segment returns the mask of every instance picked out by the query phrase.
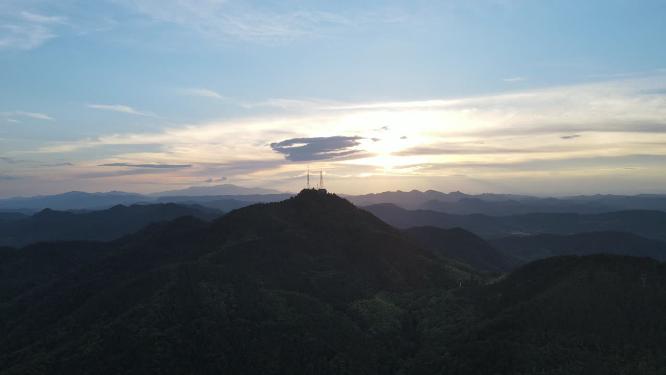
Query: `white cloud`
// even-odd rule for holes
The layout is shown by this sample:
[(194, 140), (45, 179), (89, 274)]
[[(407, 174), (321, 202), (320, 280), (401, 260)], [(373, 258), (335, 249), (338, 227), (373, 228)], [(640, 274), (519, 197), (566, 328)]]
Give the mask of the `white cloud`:
[(29, 12), (23, 11), (19, 14), (26, 20), (30, 22), (44, 24), (66, 24), (67, 18), (58, 16), (50, 16)]
[[(39, 152), (66, 153), (128, 145), (156, 145), (158, 150), (139, 152), (118, 151), (113, 157), (138, 163), (193, 164), (192, 169), (181, 173), (220, 174), (234, 178), (275, 181), (303, 169), (299, 161), (291, 162), (270, 148), (270, 144), (287, 139), (322, 138), (344, 135), (358, 140), (359, 158), (320, 160), (330, 170), (340, 175), (415, 176), (433, 178), (453, 174), (462, 174), (491, 179), (522, 174), (536, 176), (544, 171), (521, 171), (520, 166), (536, 160), (563, 175), (589, 172), (606, 173), (633, 155), (666, 155), (666, 90), (666, 75), (647, 78), (559, 87), (468, 98), (394, 102), (348, 103), (311, 100), (280, 101), (283, 111), (264, 117), (185, 124), (153, 133), (111, 134), (70, 143), (52, 143)], [(600, 157), (599, 165), (579, 164), (566, 161)], [(228, 169), (237, 163), (248, 167), (237, 171)], [(649, 165), (646, 173), (660, 173), (655, 165)], [(437, 168), (409, 167), (425, 165), (441, 166)], [(95, 161), (99, 164), (109, 163), (109, 159)]]
[(6, 117), (7, 121), (16, 123), (20, 122), (13, 117), (21, 117), (34, 119), (48, 121), (53, 121), (54, 118), (46, 114), (42, 113), (22, 111), (13, 111), (9, 112), (0, 112), (0, 117)]
[(30, 50), (38, 47), (57, 36), (57, 29), (68, 23), (66, 17), (44, 15), (37, 13), (25, 11), (18, 11), (11, 7), (8, 8), (0, 8), (0, 50), (5, 49), (9, 49)]
[(209, 98), (222, 100), (225, 97), (223, 96), (217, 92), (209, 89), (203, 88), (189, 88), (191, 89), (186, 89), (182, 91), (184, 95), (192, 96)]
[(228, 36), (248, 40), (289, 39), (310, 32), (318, 23), (338, 23), (343, 21), (334, 15), (321, 12), (308, 12), (278, 13), (259, 10), (231, 2), (216, 0), (118, 0), (118, 3), (156, 20), (172, 23), (191, 28), (208, 35), (215, 36)]
[(505, 82), (510, 83), (515, 83), (524, 81), (527, 79), (524, 77), (517, 76), (515, 77), (510, 77), (501, 79)]
[(133, 115), (151, 117), (156, 117), (155, 113), (140, 111), (135, 109), (131, 107), (126, 105), (114, 104), (90, 104), (86, 107), (93, 109), (99, 110), (108, 111)]
[(284, 41), (303, 37), (320, 35), (345, 28), (356, 27), (371, 23), (384, 22), (398, 22), (402, 19), (392, 14), (384, 14), (380, 13), (347, 15), (311, 9), (302, 6), (296, 10), (274, 4), (263, 4), (247, 2), (218, 0), (115, 0), (116, 3), (152, 19), (177, 25), (194, 30), (209, 37), (218, 38), (237, 39), (247, 41)]

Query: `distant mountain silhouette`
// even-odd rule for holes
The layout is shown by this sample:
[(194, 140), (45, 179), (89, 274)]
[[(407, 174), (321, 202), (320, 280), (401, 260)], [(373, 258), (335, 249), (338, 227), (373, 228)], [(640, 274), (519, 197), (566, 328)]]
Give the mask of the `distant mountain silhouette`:
[(666, 195), (653, 195), (645, 194), (629, 196), (613, 195), (595, 195), (552, 198), (510, 194), (478, 194), (474, 195), (457, 192), (446, 193), (430, 190), (423, 192), (416, 190), (407, 192), (397, 191), (347, 197), (354, 203), (363, 206), (390, 203), (406, 209), (420, 209), (431, 210), (455, 214), (481, 214), (497, 216), (512, 215), (532, 213), (575, 213), (586, 214), (630, 210), (657, 210), (666, 211)]
[(220, 184), (222, 185), (206, 186), (194, 186), (178, 190), (167, 191), (151, 194), (153, 196), (209, 196), (232, 195), (252, 195), (275, 194), (280, 194), (281, 192), (273, 189), (257, 188), (251, 188), (239, 186), (231, 184)]
[(130, 205), (140, 203), (178, 203), (186, 201), (191, 204), (201, 204), (208, 205), (209, 202), (221, 206), (218, 201), (231, 200), (255, 203), (276, 201), (286, 199), (294, 194), (280, 193), (271, 189), (248, 188), (227, 184), (223, 185), (202, 187), (192, 187), (187, 189), (170, 191), (147, 195), (114, 191), (105, 193), (67, 192), (63, 194), (27, 197), (21, 197), (0, 199), (0, 211), (8, 211), (24, 213), (30, 213), (48, 208), (55, 210), (97, 210), (109, 208), (116, 205)]
[(643, 257), (648, 257), (662, 261), (666, 260), (666, 243), (656, 240), (644, 238), (631, 233), (606, 231), (604, 232), (592, 232), (567, 235), (542, 234), (531, 236), (514, 236), (496, 239), (491, 241), (493, 246), (507, 255), (520, 260), (521, 263), (526, 263), (534, 260), (561, 255), (587, 255), (604, 253), (609, 254), (627, 255)]
[(392, 204), (383, 204), (364, 207), (369, 211), (386, 222), (399, 228), (407, 228), (417, 226), (433, 226), (445, 228), (460, 227), (486, 238), (501, 237), (512, 235), (527, 235), (547, 233), (560, 234), (571, 234), (581, 232), (608, 231), (622, 231), (636, 234), (644, 237), (662, 240), (666, 240), (666, 212), (645, 210), (623, 211), (598, 214), (565, 214), (551, 213), (499, 216), (492, 216), (476, 214), (472, 215), (458, 215), (426, 210), (406, 210)]
[(0, 258), (0, 283), (3, 299), (0, 310), (0, 374), (21, 373), (76, 374), (161, 373), (165, 374), (212, 373), (262, 374), (271, 373), (392, 373), (405, 366), (404, 357), (415, 349), (413, 320), (406, 315), (409, 307), (394, 296), (435, 288), (448, 289), (476, 275), (452, 263), (443, 261), (414, 245), (399, 231), (335, 195), (311, 189), (283, 202), (254, 205), (234, 211), (210, 223), (189, 217), (156, 224), (111, 243), (78, 242), (42, 243), (19, 250), (8, 250), (10, 255)]
[[(595, 195), (552, 198), (510, 194), (467, 194), (460, 192), (444, 193), (432, 190), (424, 191), (413, 190), (408, 192), (400, 191), (361, 195), (343, 195), (357, 206), (365, 206), (390, 203), (406, 209), (422, 209), (457, 214), (482, 214), (494, 216), (501, 216), (534, 213), (572, 213), (587, 214), (631, 210), (657, 210), (666, 211), (666, 195), (646, 194), (629, 196), (613, 195)], [(0, 211), (9, 211), (29, 213), (46, 208), (61, 210), (85, 210), (104, 209), (119, 204), (129, 205), (137, 203), (178, 203), (199, 204), (224, 210), (228, 207), (240, 207), (247, 203), (261, 203), (285, 200), (294, 194), (263, 188), (249, 188), (228, 184), (213, 186), (196, 186), (178, 190), (167, 191), (146, 195), (121, 192), (95, 193), (71, 192), (57, 195), (0, 199)]]
[(82, 240), (111, 240), (136, 231), (151, 223), (170, 220), (183, 216), (192, 216), (207, 220), (211, 220), (222, 215), (222, 211), (196, 206), (188, 206), (172, 204), (154, 204), (152, 205), (136, 205), (128, 206), (118, 205), (105, 210), (79, 213), (46, 209), (36, 214), (19, 219), (7, 221), (0, 220), (0, 246), (22, 246), (32, 243), (42, 241)]
[(514, 261), (510, 257), (500, 252), (484, 240), (472, 233), (460, 228), (446, 229), (426, 226), (424, 227), (415, 227), (404, 230), (407, 235), (415, 240), (426, 249), (437, 255), (444, 258), (456, 260), (469, 265), (478, 270), (489, 272), (502, 272), (510, 270)]
[(29, 197), (21, 197), (4, 199), (0, 199), (0, 209), (22, 209), (41, 210), (45, 208), (56, 210), (99, 209), (108, 208), (119, 204), (128, 205), (147, 201), (146, 197), (139, 194), (120, 192), (97, 193), (75, 192), (69, 192), (64, 194)]
[(280, 193), (282, 194), (258, 194), (236, 195), (193, 196), (162, 196), (157, 198), (157, 202), (197, 205), (228, 211), (258, 203), (263, 203), (276, 202), (288, 199), (294, 194)]

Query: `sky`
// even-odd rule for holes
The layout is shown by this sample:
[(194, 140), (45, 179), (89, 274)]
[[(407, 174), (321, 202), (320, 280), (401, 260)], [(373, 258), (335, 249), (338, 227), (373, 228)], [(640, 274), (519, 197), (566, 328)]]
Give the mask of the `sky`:
[(334, 192), (357, 194), (390, 190), (433, 189), (442, 191), (501, 192), (542, 195), (666, 193), (666, 1), (614, 0), (593, 1), (473, 0), (350, 1), (120, 0), (0, 0), (0, 197), (63, 193), (70, 190), (151, 192), (226, 183), (295, 192), (304, 186), (306, 170), (324, 171), (326, 187)]

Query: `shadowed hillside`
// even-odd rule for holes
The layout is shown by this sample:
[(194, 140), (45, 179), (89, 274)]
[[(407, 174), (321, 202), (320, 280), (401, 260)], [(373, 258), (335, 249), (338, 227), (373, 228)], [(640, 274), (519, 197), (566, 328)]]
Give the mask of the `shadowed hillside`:
[(515, 236), (496, 239), (490, 242), (493, 246), (508, 256), (512, 257), (522, 263), (526, 263), (534, 260), (561, 255), (588, 255), (605, 253), (607, 254), (628, 255), (642, 257), (648, 257), (662, 261), (666, 260), (666, 243), (656, 240), (644, 238), (630, 233), (620, 232), (610, 232), (592, 232), (563, 235), (543, 234), (531, 236)]
[(511, 257), (500, 252), (494, 248), (489, 243), (470, 232), (459, 228), (447, 229), (432, 227), (414, 227), (404, 230), (404, 233), (415, 240), (426, 249), (439, 256), (444, 258), (453, 259), (467, 264), (480, 271), (493, 272), (504, 272), (510, 270), (515, 262)]
[(28, 217), (4, 222), (0, 221), (0, 245), (11, 246), (23, 246), (31, 243), (43, 241), (82, 240), (111, 240), (136, 231), (149, 224), (161, 221), (170, 220), (183, 216), (192, 216), (207, 220), (211, 220), (223, 214), (213, 209), (196, 206), (188, 206), (172, 204), (155, 204), (151, 205), (116, 206), (105, 210), (79, 213), (46, 209)]
[(561, 234), (570, 234), (582, 232), (607, 231), (622, 231), (636, 234), (645, 237), (666, 240), (666, 212), (645, 210), (623, 211), (589, 215), (569, 213), (537, 213), (521, 215), (501, 216), (490, 216), (477, 214), (471, 215), (456, 215), (426, 210), (406, 210), (391, 204), (382, 204), (364, 207), (369, 211), (386, 222), (399, 228), (407, 228), (417, 226), (433, 226), (445, 228), (460, 227), (487, 238), (500, 237), (511, 235), (522, 235), (548, 233)]
[(440, 369), (447, 373), (459, 374), (662, 374), (666, 366), (666, 296), (666, 265), (653, 260), (620, 256), (601, 255), (584, 257), (557, 257), (535, 262), (519, 269), (500, 282), (480, 290), (473, 299), (478, 307), (478, 318), (465, 332), (449, 344), (450, 360), (440, 359)]
[(305, 191), (293, 198), (279, 203), (254, 205), (231, 213), (209, 224), (189, 217), (154, 225), (114, 243), (65, 243), (36, 245), (2, 259), (3, 272), (0, 280), (6, 302), (0, 308), (0, 330), (6, 333), (0, 341), (0, 374), (35, 373), (64, 374), (89, 373), (107, 374), (126, 373), (285, 373), (381, 373), (398, 371), (412, 344), (402, 324), (406, 313), (390, 295), (430, 288), (445, 289), (470, 276), (469, 272), (441, 261), (403, 239), (401, 233), (337, 196), (318, 191)]

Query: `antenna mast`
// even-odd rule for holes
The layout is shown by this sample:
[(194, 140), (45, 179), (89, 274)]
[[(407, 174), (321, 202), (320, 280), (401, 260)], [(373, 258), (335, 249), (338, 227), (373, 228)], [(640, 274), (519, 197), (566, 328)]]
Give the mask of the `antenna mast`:
[(309, 191), (310, 187), (310, 172), (309, 167), (308, 165), (307, 172), (306, 187)]
[(324, 189), (323, 172), (323, 170), (320, 170), (320, 174), (319, 189)]

